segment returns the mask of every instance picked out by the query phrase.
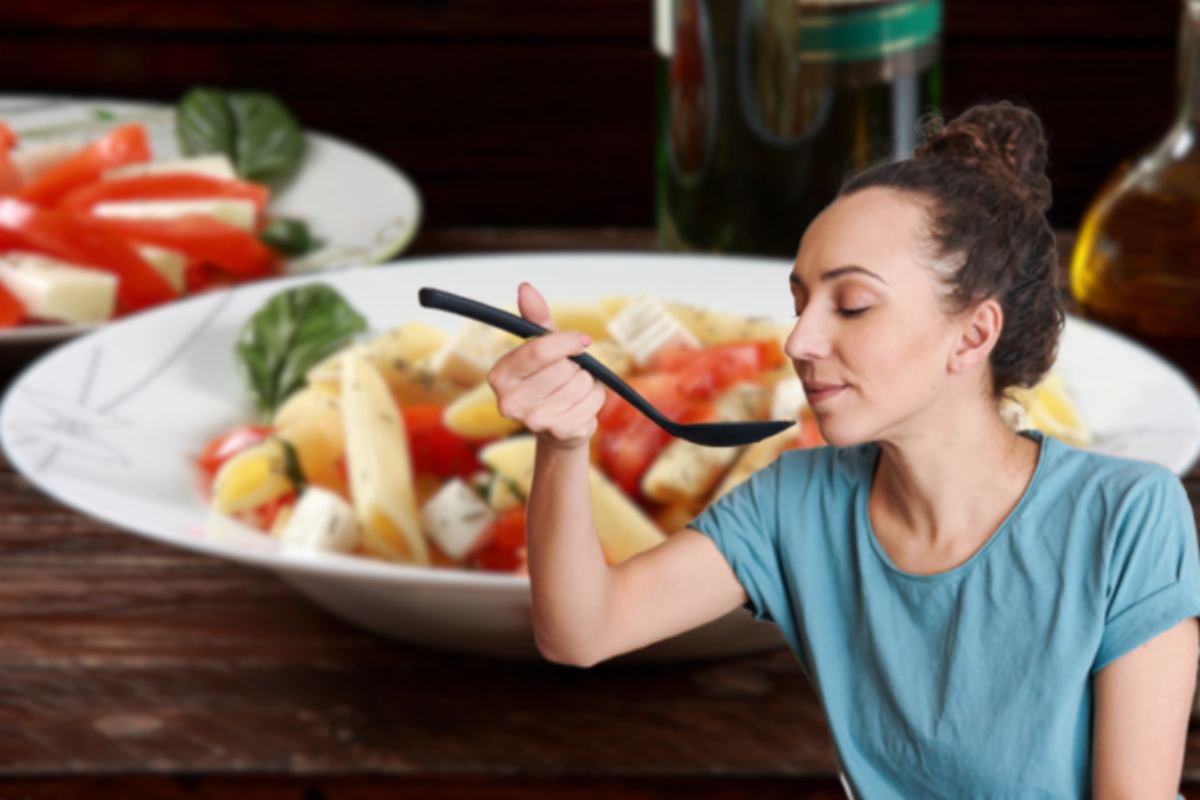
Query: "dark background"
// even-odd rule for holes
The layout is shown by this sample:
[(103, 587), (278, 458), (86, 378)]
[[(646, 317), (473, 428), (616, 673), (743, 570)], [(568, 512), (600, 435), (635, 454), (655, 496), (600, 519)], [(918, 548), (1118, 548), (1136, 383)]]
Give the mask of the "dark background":
[[(407, 171), (426, 200), (426, 225), (606, 225), (647, 228), (653, 221), (654, 57), (650, 0), (324, 0), (85, 1), (0, 3), (0, 91), (143, 98), (173, 102), (191, 84), (264, 89), (281, 96), (306, 125), (365, 145)], [(979, 100), (1023, 100), (1041, 115), (1050, 139), (1051, 176), (1057, 194), (1051, 222), (1073, 228), (1093, 193), (1116, 165), (1163, 134), (1170, 123), (1175, 94), (1175, 54), (1180, 3), (1166, 0), (946, 0), (942, 65), (949, 115)]]
[[(426, 225), (573, 226), (647, 227), (653, 225), (654, 56), (650, 0), (214, 0), (69, 1), (0, 3), (0, 90), (172, 100), (193, 84), (262, 89), (281, 95), (305, 125), (346, 138), (380, 153), (413, 176), (426, 201)], [(1059, 227), (1074, 227), (1091, 196), (1116, 165), (1163, 135), (1171, 120), (1175, 94), (1175, 59), (1180, 3), (1166, 0), (945, 0), (943, 72), (948, 115), (984, 98), (1023, 101), (1040, 113), (1047, 129), (1056, 199), (1050, 218)]]

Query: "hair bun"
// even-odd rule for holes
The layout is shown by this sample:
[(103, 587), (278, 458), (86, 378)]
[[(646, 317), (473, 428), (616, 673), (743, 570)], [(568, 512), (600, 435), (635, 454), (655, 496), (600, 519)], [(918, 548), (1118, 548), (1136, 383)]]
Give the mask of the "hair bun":
[(1003, 101), (973, 106), (947, 124), (936, 116), (922, 123), (922, 143), (914, 150), (913, 158), (942, 157), (952, 159), (981, 172), (1004, 184), (1024, 202), (1043, 214), (1051, 203), (1051, 186), (1045, 171), (1047, 159), (1047, 146), (1040, 120), (1031, 110)]

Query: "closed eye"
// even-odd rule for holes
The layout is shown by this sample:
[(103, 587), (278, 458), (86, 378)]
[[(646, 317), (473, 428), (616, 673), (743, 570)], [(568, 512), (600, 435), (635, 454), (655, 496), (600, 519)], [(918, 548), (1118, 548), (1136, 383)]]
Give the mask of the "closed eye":
[[(861, 308), (849, 309), (840, 308), (836, 310), (838, 314), (846, 318), (851, 318), (856, 317), (867, 311), (871, 307), (859, 307)], [(798, 319), (803, 312), (799, 312), (794, 314), (793, 315), (792, 319)]]

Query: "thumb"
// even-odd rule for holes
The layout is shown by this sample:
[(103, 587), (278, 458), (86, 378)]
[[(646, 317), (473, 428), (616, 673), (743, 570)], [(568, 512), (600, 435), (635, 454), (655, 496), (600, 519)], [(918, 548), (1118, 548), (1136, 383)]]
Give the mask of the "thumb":
[(527, 320), (540, 325), (552, 331), (556, 329), (552, 322), (548, 306), (544, 299), (530, 283), (522, 282), (518, 288), (518, 306), (521, 316)]

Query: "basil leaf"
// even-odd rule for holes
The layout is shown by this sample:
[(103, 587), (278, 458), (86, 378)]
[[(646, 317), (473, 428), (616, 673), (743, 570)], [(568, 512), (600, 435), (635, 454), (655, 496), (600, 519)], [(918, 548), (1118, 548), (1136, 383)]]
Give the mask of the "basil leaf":
[(246, 323), (239, 335), (236, 349), (241, 375), (266, 421), (289, 396), (304, 385), (306, 372), (326, 357), (349, 343), (355, 335), (367, 329), (365, 319), (348, 304), (336, 290), (325, 284), (316, 283), (286, 290), (275, 295)]
[(231, 92), (210, 88), (195, 88), (186, 93), (178, 103), (176, 118), (176, 132), (181, 151), (186, 155), (221, 153), (229, 156), (239, 177), (277, 187), (289, 179), (299, 167), (305, 152), (304, 134), (294, 117), (282, 102), (268, 93), (244, 91)]
[(312, 236), (306, 224), (301, 220), (279, 217), (271, 220), (259, 233), (259, 239), (284, 256), (291, 257), (303, 255), (320, 247), (322, 242)]

